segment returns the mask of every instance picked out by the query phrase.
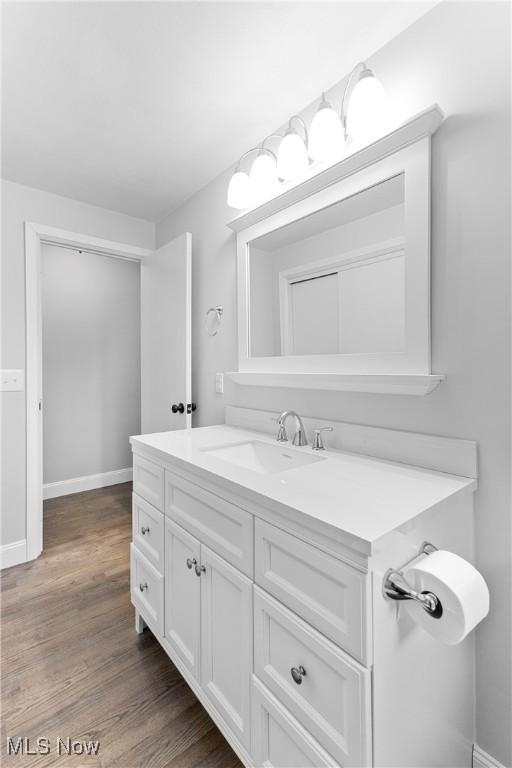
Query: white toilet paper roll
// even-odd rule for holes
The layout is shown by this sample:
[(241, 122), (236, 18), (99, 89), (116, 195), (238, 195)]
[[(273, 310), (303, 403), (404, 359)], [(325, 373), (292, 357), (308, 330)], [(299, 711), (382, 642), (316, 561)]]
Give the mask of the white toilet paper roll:
[(439, 550), (423, 558), (404, 570), (404, 575), (411, 586), (419, 592), (428, 591), (434, 593), (442, 603), (442, 615), (438, 618), (431, 617), (417, 602), (409, 601), (402, 604), (420, 626), (435, 638), (448, 645), (454, 645), (461, 642), (489, 612), (489, 591), (483, 576), (468, 562), (456, 554), (447, 551)]

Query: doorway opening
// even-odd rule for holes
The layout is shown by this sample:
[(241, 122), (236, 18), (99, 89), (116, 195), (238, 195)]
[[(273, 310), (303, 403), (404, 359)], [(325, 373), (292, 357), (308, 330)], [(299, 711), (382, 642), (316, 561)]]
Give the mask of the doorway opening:
[[(42, 249), (46, 246), (65, 248), (95, 256), (106, 256), (138, 262), (140, 266), (140, 397), (141, 433), (188, 428), (192, 426), (191, 410), (188, 406), (192, 403), (191, 347), (191, 315), (192, 235), (186, 232), (156, 250), (152, 250), (66, 231), (52, 227), (25, 222), (26, 296), (26, 432), (27, 442), (26, 465), (26, 561), (41, 555), (43, 544), (43, 435), (42, 423), (43, 401), (42, 362)], [(186, 409), (175, 411), (172, 404), (186, 402)]]
[(59, 245), (43, 244), (41, 266), (42, 306), (43, 472), (43, 500), (130, 481), (132, 460), (128, 437), (141, 432), (140, 409), (140, 260), (96, 253)]
[(27, 222), (25, 226), (26, 297), (26, 429), (27, 443), (26, 466), (26, 561), (38, 557), (43, 547), (43, 431), (42, 427), (43, 411), (43, 375), (42, 270), (43, 248), (50, 246), (80, 251), (83, 255), (106, 256), (138, 262), (151, 254), (151, 250)]

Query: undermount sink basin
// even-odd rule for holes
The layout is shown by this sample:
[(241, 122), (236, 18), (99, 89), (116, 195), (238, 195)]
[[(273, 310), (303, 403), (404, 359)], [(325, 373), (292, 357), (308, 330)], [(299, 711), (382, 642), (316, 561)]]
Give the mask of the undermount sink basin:
[(279, 445), (274, 445), (256, 440), (203, 449), (205, 453), (214, 457), (262, 474), (271, 474), (278, 473), (324, 460), (324, 458), (313, 454), (307, 454)]

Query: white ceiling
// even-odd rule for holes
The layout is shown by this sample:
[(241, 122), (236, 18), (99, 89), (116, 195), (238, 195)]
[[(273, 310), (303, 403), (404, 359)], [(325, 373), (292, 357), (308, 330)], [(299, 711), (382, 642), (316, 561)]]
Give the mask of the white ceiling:
[(3, 178), (139, 217), (157, 221), (235, 161), (237, 157), (343, 77), (357, 61), (367, 57), (436, 4), (431, 0), (420, 2), (239, 2), (4, 2), (2, 6), (2, 126)]

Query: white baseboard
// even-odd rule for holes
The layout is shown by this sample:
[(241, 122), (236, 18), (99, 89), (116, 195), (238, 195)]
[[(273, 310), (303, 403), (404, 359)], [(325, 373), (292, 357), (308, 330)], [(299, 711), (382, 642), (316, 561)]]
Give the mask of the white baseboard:
[(24, 539), (0, 546), (0, 569), (8, 568), (27, 561), (27, 544), (26, 539)]
[(497, 760), (484, 751), (479, 746), (475, 744), (473, 750), (473, 768), (505, 768), (505, 766)]
[(131, 481), (133, 473), (132, 467), (98, 474), (49, 483), (43, 485), (43, 499), (48, 499), (108, 486)]

